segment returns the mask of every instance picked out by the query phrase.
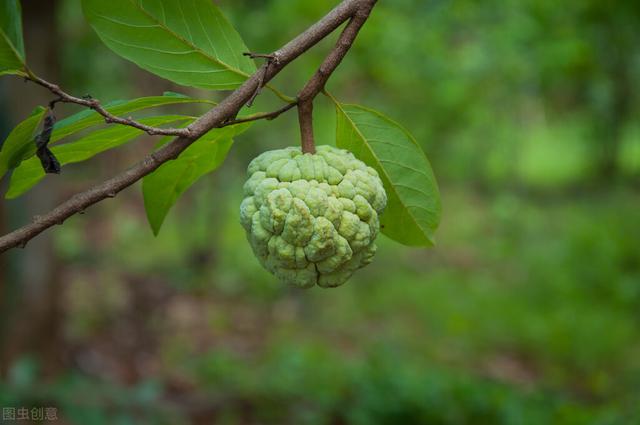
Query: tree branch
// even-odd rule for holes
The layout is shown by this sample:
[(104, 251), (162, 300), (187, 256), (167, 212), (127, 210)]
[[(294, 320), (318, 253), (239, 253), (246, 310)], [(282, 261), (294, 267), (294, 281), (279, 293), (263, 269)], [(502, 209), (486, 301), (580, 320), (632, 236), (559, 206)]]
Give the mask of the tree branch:
[(340, 64), (353, 44), (360, 30), (368, 18), (371, 11), (377, 0), (365, 1), (362, 5), (354, 14), (338, 39), (335, 46), (325, 59), (314, 75), (307, 83), (298, 95), (298, 100), (303, 101), (313, 99), (323, 90), (329, 78)]
[(341, 34), (335, 46), (325, 59), (315, 74), (307, 83), (298, 95), (298, 108), (301, 137), (302, 153), (315, 153), (315, 145), (313, 129), (313, 101), (318, 94), (323, 90), (329, 78), (342, 61), (345, 56), (351, 47), (359, 31), (366, 21), (375, 3), (376, 2), (370, 2), (357, 10), (352, 18)]
[[(28, 241), (50, 227), (61, 224), (68, 218), (105, 199), (113, 197), (118, 193), (157, 169), (166, 162), (175, 159), (196, 140), (214, 128), (220, 127), (237, 115), (238, 111), (248, 102), (261, 84), (266, 84), (291, 62), (327, 36), (343, 23), (350, 19), (350, 23), (344, 30), (336, 47), (327, 58), (316, 74), (305, 87), (311, 86), (308, 92), (315, 96), (323, 87), (332, 71), (336, 68), (353, 42), (359, 29), (377, 0), (343, 0), (339, 5), (297, 37), (272, 54), (276, 60), (266, 63), (225, 99), (187, 127), (185, 132), (124, 172), (83, 192), (72, 197), (45, 215), (34, 217), (33, 222), (0, 238), (0, 253), (17, 246), (25, 246)], [(96, 104), (86, 105), (99, 112)], [(81, 101), (92, 102), (88, 100), (74, 98)], [(132, 125), (125, 121), (124, 125)]]
[(260, 113), (228, 121), (226, 121), (222, 124), (217, 127), (220, 128), (232, 125), (265, 119), (268, 120), (272, 120), (296, 106), (299, 102), (296, 100), (275, 111), (264, 113)]
[(46, 88), (59, 97), (51, 102), (52, 105), (58, 102), (77, 104), (91, 109), (103, 116), (106, 123), (114, 123), (133, 127), (144, 131), (151, 135), (157, 135), (180, 136), (189, 137), (189, 130), (186, 128), (161, 128), (148, 126), (134, 120), (130, 117), (126, 118), (122, 118), (114, 115), (104, 108), (97, 99), (87, 98), (79, 98), (71, 95), (65, 92), (57, 85), (49, 82), (35, 75), (28, 69), (26, 79)]

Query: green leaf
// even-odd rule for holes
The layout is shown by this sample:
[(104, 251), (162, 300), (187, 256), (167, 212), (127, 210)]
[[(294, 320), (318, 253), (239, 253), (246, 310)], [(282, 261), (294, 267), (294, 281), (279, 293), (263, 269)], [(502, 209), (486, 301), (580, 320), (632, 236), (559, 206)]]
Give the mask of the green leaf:
[(35, 152), (35, 137), (39, 127), (45, 115), (46, 109), (42, 107), (37, 107), (30, 116), (15, 127), (4, 141), (0, 147), (0, 180), (5, 175), (7, 171), (16, 167), (28, 156), (31, 151)]
[(233, 142), (233, 137), (247, 129), (250, 125), (242, 124), (235, 126), (212, 130), (189, 146), (176, 160), (165, 163), (153, 173), (145, 177), (142, 185), (145, 207), (148, 220), (153, 232), (157, 236), (166, 216), (179, 197), (200, 178), (218, 168), (224, 160)]
[[(120, 146), (143, 134), (142, 130), (126, 126), (116, 126), (96, 131), (75, 141), (52, 147), (51, 149), (61, 165), (80, 162), (88, 159), (100, 153)], [(8, 190), (5, 196), (8, 199), (13, 199), (23, 194), (44, 178), (45, 174), (37, 157), (32, 157), (25, 161), (13, 172)], [(180, 115), (167, 115), (141, 119), (140, 122), (152, 126), (159, 126), (174, 123), (191, 122), (194, 118)]]
[(206, 89), (221, 90), (234, 89), (246, 80), (247, 76), (255, 71), (255, 64), (241, 53), (249, 51), (239, 35), (211, 0), (82, 0), (83, 9), (86, 17), (103, 42), (116, 53), (155, 74), (179, 84)]
[(434, 233), (440, 222), (441, 204), (437, 184), (427, 157), (410, 133), (397, 123), (377, 112), (360, 106), (336, 103), (337, 111), (337, 146), (348, 150), (379, 173), (388, 196), (387, 208), (381, 217), (382, 233), (400, 243), (413, 246), (428, 246), (434, 244)]
[(7, 74), (11, 74), (24, 75), (25, 61), (24, 45), (22, 31), (21, 7), (19, 0), (3, 0), (0, 4), (0, 75)]
[[(105, 108), (114, 115), (118, 116), (145, 109), (168, 105), (191, 103), (205, 103), (214, 104), (216, 103), (208, 100), (195, 99), (175, 93), (167, 92), (162, 96), (155, 96), (139, 98), (131, 100), (120, 100), (111, 102), (105, 105)], [(53, 143), (63, 138), (97, 124), (104, 122), (104, 118), (96, 112), (92, 110), (83, 110), (58, 122), (55, 126), (51, 141)]]

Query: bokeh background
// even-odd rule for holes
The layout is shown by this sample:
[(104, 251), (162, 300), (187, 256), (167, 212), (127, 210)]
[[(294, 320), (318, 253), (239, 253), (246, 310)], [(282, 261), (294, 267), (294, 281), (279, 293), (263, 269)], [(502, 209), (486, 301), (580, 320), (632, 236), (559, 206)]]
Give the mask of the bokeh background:
[[(434, 249), (408, 249), (381, 236), (376, 261), (339, 289), (306, 291), (280, 286), (253, 258), (237, 216), (246, 164), (258, 153), (299, 143), (295, 112), (271, 122), (259, 122), (237, 140), (224, 166), (189, 190), (169, 216), (158, 238), (154, 238), (147, 224), (138, 185), (37, 238), (25, 248), (0, 256), (0, 406), (55, 406), (62, 424), (640, 424), (640, 2), (630, 1), (565, 0), (381, 0), (350, 53), (327, 87), (338, 99), (372, 107), (403, 123), (423, 146), (439, 179), (443, 202), (443, 218)], [(28, 59), (36, 73), (78, 95), (89, 94), (104, 101), (159, 94), (166, 90), (216, 99), (221, 95), (179, 87), (148, 74), (107, 50), (84, 21), (78, 0), (24, 0), (23, 7)], [(0, 202), (0, 228), (4, 234), (75, 193), (129, 166), (155, 145), (153, 138), (144, 139), (63, 170), (18, 200)], [(336, 0), (220, 0), (220, 5), (255, 52), (273, 51), (325, 13)], [(52, 99), (44, 90), (10, 76), (0, 79), (0, 133), (4, 136), (37, 105)], [(331, 46), (334, 36), (289, 67), (274, 83), (286, 93), (295, 94)], [(320, 143), (334, 143), (334, 111), (322, 96), (316, 101), (316, 132)], [(264, 112), (280, 105), (267, 91), (251, 110)], [(55, 108), (60, 117), (78, 109), (63, 105)]]

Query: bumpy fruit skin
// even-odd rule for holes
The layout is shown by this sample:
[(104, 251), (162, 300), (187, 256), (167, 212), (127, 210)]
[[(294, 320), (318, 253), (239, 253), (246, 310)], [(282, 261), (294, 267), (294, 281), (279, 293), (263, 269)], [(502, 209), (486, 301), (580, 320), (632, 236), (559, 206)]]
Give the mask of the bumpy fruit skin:
[(356, 158), (348, 151), (328, 146), (318, 146), (316, 154), (303, 154), (300, 149), (292, 147), (265, 152), (253, 160), (248, 167), (248, 179), (244, 186), (245, 197), (240, 206), (240, 217), (253, 251), (264, 267), (285, 283), (303, 287), (334, 287), (342, 285), (356, 270), (370, 263), (376, 251), (375, 239), (379, 231), (379, 217), (386, 205), (387, 197), (377, 172)]

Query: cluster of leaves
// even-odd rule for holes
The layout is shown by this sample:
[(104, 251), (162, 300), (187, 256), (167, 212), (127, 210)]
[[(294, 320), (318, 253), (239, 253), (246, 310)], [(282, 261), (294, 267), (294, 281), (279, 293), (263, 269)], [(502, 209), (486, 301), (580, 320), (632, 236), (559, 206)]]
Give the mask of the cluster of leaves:
[[(254, 62), (241, 54), (248, 50), (241, 37), (215, 5), (210, 0), (135, 0), (115, 0), (107, 2), (100, 0), (82, 0), (85, 17), (101, 39), (111, 50), (148, 71), (180, 85), (211, 90), (229, 90), (237, 88), (256, 70)], [(331, 97), (335, 104), (337, 113), (336, 145), (351, 151), (360, 159), (378, 171), (389, 195), (389, 206), (382, 219), (382, 232), (400, 243), (417, 246), (433, 245), (433, 235), (440, 219), (440, 203), (438, 189), (430, 164), (417, 142), (402, 126), (374, 111), (360, 106), (343, 104)], [(202, 176), (215, 170), (224, 160), (236, 136), (248, 129), (249, 123), (221, 129), (214, 129), (191, 145), (177, 160), (164, 164), (155, 172), (145, 178), (142, 185), (147, 214), (154, 233), (158, 233), (165, 217), (180, 195)], [(51, 139), (51, 149), (62, 165), (83, 161), (142, 136), (142, 130), (127, 127), (97, 128), (102, 118), (94, 111), (84, 111), (59, 122), (55, 127)], [(0, 151), (0, 178), (12, 170), (7, 199), (20, 196), (41, 180), (45, 175), (35, 156), (34, 139), (47, 112), (46, 108), (39, 107), (13, 130), (4, 142)], [(17, 75), (29, 78), (33, 76), (26, 64), (18, 0), (5, 1), (0, 12), (0, 73)], [(165, 95), (110, 103), (105, 107), (115, 116), (165, 105), (185, 103), (209, 102), (169, 93)], [(186, 126), (196, 118), (183, 115), (158, 115), (141, 119), (143, 123), (152, 126)], [(66, 138), (88, 129), (83, 136), (69, 142)], [(287, 97), (272, 89), (283, 100)], [(171, 141), (162, 139), (160, 145)]]

